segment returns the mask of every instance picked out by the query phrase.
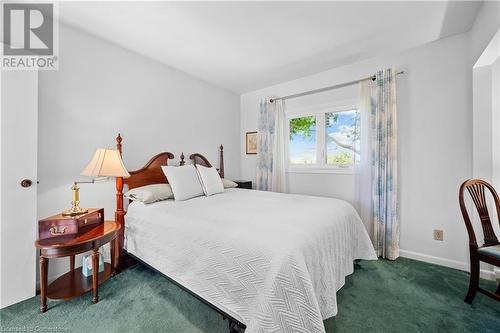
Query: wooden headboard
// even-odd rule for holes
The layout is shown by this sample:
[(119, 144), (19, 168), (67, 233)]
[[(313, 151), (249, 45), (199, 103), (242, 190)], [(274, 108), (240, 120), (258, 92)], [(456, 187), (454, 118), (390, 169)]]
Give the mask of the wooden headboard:
[[(127, 185), (129, 190), (134, 188), (154, 184), (169, 183), (160, 166), (167, 166), (169, 160), (174, 158), (174, 154), (167, 152), (162, 152), (152, 157), (141, 169), (133, 171), (129, 171), (130, 177), (126, 178), (116, 177), (116, 202), (115, 221), (121, 225), (118, 248), (120, 254), (122, 253), (124, 246), (125, 215), (124, 204), (124, 198), (123, 193), (124, 185)], [(208, 159), (199, 153), (195, 153), (189, 156), (193, 164), (200, 164), (208, 167), (212, 167)], [(224, 170), (223, 147), (221, 144), (219, 154), (219, 173), (222, 178), (224, 177)], [(116, 147), (122, 155), (122, 138), (119, 133), (116, 139)], [(184, 154), (181, 153), (180, 165), (185, 165)]]
[[(191, 154), (189, 158), (191, 159), (193, 164), (195, 165), (199, 164), (208, 167), (212, 167), (211, 163), (209, 162), (207, 158), (202, 155), (198, 153), (193, 153), (195, 154)], [(219, 168), (217, 169), (221, 178), (224, 178), (224, 164), (223, 149), (223, 145), (220, 145), (219, 150)]]

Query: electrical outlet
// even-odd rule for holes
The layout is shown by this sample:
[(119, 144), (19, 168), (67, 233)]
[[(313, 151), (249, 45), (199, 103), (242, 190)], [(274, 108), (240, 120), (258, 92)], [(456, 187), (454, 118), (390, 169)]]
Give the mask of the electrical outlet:
[(444, 234), (443, 230), (438, 229), (434, 229), (434, 240), (441, 241), (443, 241), (443, 232)]

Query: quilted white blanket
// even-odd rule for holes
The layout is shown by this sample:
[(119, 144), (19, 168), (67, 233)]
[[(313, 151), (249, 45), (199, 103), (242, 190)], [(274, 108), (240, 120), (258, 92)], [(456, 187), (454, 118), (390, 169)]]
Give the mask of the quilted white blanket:
[(344, 285), (346, 276), (353, 273), (353, 259), (377, 259), (372, 244), (358, 215), (349, 203), (335, 199), (236, 189), (228, 189), (224, 193), (208, 197), (202, 197), (180, 202), (169, 200), (147, 205), (140, 203), (131, 204), (126, 215), (126, 247), (128, 251), (247, 325), (247, 332), (325, 332), (323, 320), (337, 314), (336, 292)]

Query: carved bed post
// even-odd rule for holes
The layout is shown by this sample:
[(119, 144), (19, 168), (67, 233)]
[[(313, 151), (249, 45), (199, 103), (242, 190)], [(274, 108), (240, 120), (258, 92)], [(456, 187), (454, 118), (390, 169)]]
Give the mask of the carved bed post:
[[(118, 224), (120, 224), (121, 228), (119, 232), (118, 239), (118, 249), (119, 257), (121, 257), (123, 251), (124, 245), (124, 218), (125, 212), (123, 206), (123, 191), (124, 183), (122, 177), (116, 177), (116, 204), (115, 219)], [(122, 138), (120, 134), (116, 138), (116, 147), (122, 156)]]
[(185, 164), (185, 157), (183, 153), (184, 152), (181, 152), (180, 159), (181, 159), (179, 163), (180, 166), (184, 166)]
[(220, 151), (219, 166), (219, 173), (221, 178), (224, 178), (224, 167), (223, 150), (223, 146), (221, 143), (220, 147)]

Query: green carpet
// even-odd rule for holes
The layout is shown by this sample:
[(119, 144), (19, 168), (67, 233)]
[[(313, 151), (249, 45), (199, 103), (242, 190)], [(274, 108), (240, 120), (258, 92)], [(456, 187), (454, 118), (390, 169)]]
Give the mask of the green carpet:
[[(500, 332), (500, 303), (478, 293), (472, 306), (462, 302), (468, 286), (468, 273), (408, 259), (401, 258), (394, 262), (384, 260), (358, 262), (355, 266), (355, 273), (347, 278), (346, 284), (338, 293), (338, 315), (325, 321), (326, 332)], [(43, 314), (38, 313), (38, 298), (32, 298), (0, 311), (0, 332), (8, 332), (10, 327), (59, 328), (58, 332), (190, 332), (227, 332), (227, 322), (222, 320), (221, 316), (156, 273), (142, 266), (138, 266), (113, 278), (100, 287), (100, 303), (92, 304), (90, 294), (65, 302), (48, 300), (49, 310)], [(483, 286), (494, 291), (497, 285), (490, 281), (480, 281)]]

